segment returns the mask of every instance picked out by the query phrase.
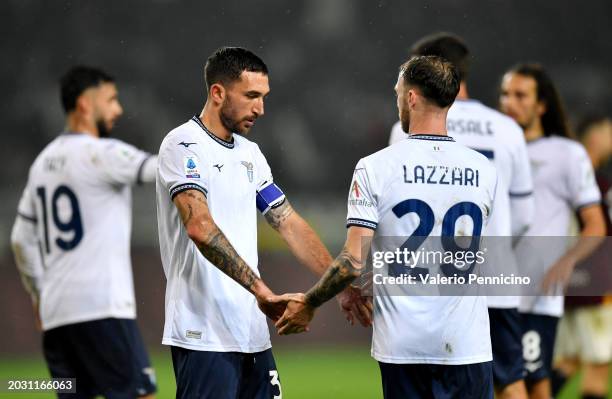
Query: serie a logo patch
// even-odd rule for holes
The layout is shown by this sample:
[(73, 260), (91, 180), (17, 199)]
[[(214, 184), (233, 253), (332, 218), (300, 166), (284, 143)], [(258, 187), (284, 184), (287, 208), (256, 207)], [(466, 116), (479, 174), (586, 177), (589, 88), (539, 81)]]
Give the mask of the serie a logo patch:
[(185, 156), (184, 159), (184, 170), (186, 178), (200, 178), (199, 159), (195, 156)]

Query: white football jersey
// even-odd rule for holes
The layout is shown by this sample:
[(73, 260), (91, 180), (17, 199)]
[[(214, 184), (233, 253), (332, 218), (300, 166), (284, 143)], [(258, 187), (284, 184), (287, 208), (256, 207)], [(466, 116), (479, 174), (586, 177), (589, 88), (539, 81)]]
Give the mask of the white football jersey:
[(131, 214), (131, 185), (136, 184), (145, 161), (150, 155), (116, 139), (95, 138), (85, 134), (65, 133), (53, 140), (37, 157), (30, 169), (27, 185), (18, 206), (18, 215), (36, 224), (44, 268), (40, 281), (40, 313), (43, 329), (47, 330), (64, 325), (110, 317), (134, 319), (136, 312), (130, 254)]
[(231, 351), (250, 353), (262, 351), (271, 347), (266, 317), (259, 309), (254, 296), (208, 261), (200, 252), (188, 235), (173, 200), (176, 195), (186, 190), (197, 190), (205, 194), (212, 218), (244, 261), (259, 275), (258, 269), (256, 208), (264, 213), (284, 200), (284, 195), (273, 183), (271, 171), (264, 156), (256, 144), (235, 133), (231, 142), (221, 140), (208, 131), (196, 116), (187, 122), (171, 131), (163, 141), (160, 148), (156, 190), (160, 251), (167, 282), (165, 304), (165, 323), (162, 343), (195, 350), (224, 352)]
[[(571, 224), (574, 213), (583, 207), (600, 203), (601, 197), (590, 160), (583, 146), (579, 143), (569, 139), (557, 136), (541, 137), (528, 143), (528, 152), (533, 176), (536, 207), (536, 217), (526, 234), (526, 238), (535, 236), (556, 238), (540, 238), (536, 240), (521, 239), (516, 247), (517, 255), (525, 268), (539, 271), (542, 276), (568, 249), (569, 240), (562, 238), (572, 235)], [(523, 296), (519, 310), (523, 312), (560, 317), (563, 313), (563, 296)]]
[[(483, 234), (488, 237), (497, 237), (485, 241), (484, 246), (488, 248), (487, 264), (493, 275), (505, 275), (518, 274), (516, 262), (511, 240), (512, 234), (511, 198), (525, 198), (533, 200), (533, 187), (527, 150), (523, 132), (513, 119), (472, 99), (466, 100), (457, 99), (449, 110), (447, 120), (448, 135), (452, 137), (459, 143), (467, 146), (483, 154), (495, 164), (498, 174), (498, 183), (494, 206), (495, 210)], [(487, 301), (490, 308), (518, 308), (520, 300), (518, 295), (512, 296), (490, 296)], [(408, 136), (401, 130), (399, 122), (393, 127), (390, 138), (390, 145)]]
[[(347, 225), (363, 226), (376, 230), (371, 252), (394, 250), (386, 247), (380, 237), (431, 236), (479, 235), (486, 223), (492, 210), (497, 178), (495, 168), (484, 156), (457, 143), (450, 136), (415, 135), (360, 160), (356, 167), (349, 195)], [(393, 296), (392, 288), (375, 282), (372, 355), (376, 360), (389, 363), (468, 364), (492, 360), (486, 296)]]

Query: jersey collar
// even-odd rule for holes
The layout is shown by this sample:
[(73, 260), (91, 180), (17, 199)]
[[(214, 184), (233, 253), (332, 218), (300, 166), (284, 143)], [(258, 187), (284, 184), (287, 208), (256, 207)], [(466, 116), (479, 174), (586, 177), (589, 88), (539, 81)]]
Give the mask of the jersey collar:
[(455, 141), (452, 137), (448, 136), (444, 136), (425, 134), (408, 134), (408, 139), (430, 140), (439, 141), (449, 141), (453, 142)]
[(230, 141), (227, 141), (220, 138), (216, 136), (206, 128), (206, 127), (197, 116), (193, 116), (191, 120), (198, 124), (205, 133), (216, 142), (221, 145), (227, 148), (234, 148), (235, 142), (233, 136), (232, 137)]

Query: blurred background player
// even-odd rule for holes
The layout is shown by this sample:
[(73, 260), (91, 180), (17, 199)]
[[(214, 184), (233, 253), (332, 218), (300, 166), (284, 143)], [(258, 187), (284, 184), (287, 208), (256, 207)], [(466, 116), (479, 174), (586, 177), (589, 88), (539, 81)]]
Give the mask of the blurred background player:
[[(487, 247), (486, 266), (495, 275), (517, 273), (511, 238), (524, 234), (533, 218), (534, 206), (531, 175), (525, 140), (521, 129), (511, 118), (468, 97), (467, 78), (472, 57), (466, 44), (460, 37), (450, 33), (437, 33), (425, 37), (416, 42), (412, 48), (412, 55), (435, 55), (445, 58), (456, 66), (461, 82), (459, 92), (455, 101), (448, 111), (447, 124), (448, 134), (458, 142), (480, 152), (493, 162), (498, 171), (498, 182), (493, 214), (482, 234), (493, 238), (483, 246)], [(522, 331), (518, 310), (519, 296), (503, 296), (499, 293), (488, 298), (489, 315), (493, 356), (493, 374), (498, 398), (526, 398), (527, 394), (523, 379), (523, 362), (521, 341)], [(399, 121), (391, 130), (390, 145), (407, 137)]]
[[(612, 304), (611, 297), (599, 296), (567, 296), (565, 300), (565, 312), (560, 322), (554, 354), (555, 360), (555, 368), (552, 381), (553, 395), (558, 393), (567, 379), (582, 369), (581, 392), (583, 399), (605, 399), (609, 391), (609, 364), (612, 358)], [(601, 116), (592, 116), (584, 119), (578, 123), (576, 131), (578, 138), (584, 146), (595, 170), (596, 180), (602, 195), (602, 204), (606, 221), (606, 236), (612, 236), (610, 205), (612, 197), (612, 185), (603, 172), (604, 167), (612, 154), (612, 122), (609, 118)], [(609, 267), (609, 259), (602, 259), (605, 264), (598, 265), (595, 270), (604, 270)], [(592, 258), (588, 261), (594, 261), (598, 258)]]
[[(315, 309), (338, 293), (359, 275), (362, 265), (363, 240), (382, 237), (439, 236), (455, 237), (458, 231), (471, 231), (474, 240), (478, 239), (492, 209), (497, 179), (495, 168), (486, 157), (456, 142), (446, 134), (447, 111), (459, 91), (460, 79), (454, 66), (443, 58), (432, 56), (416, 56), (402, 65), (395, 89), (402, 128), (409, 134), (408, 138), (360, 160), (356, 166), (349, 196), (347, 223), (347, 239), (343, 250), (318, 283), (304, 295), (303, 302), (290, 301), (282, 318), (276, 325), (281, 335), (303, 331), (313, 316)], [(401, 295), (391, 295), (393, 287), (386, 285), (375, 285), (372, 355), (380, 364), (384, 398), (493, 398), (492, 358), (486, 300), (484, 296), (413, 296), (414, 286), (406, 286)], [(467, 177), (467, 168), (480, 175), (479, 183), (474, 184), (440, 183), (440, 174), (426, 179), (416, 179), (412, 171), (433, 166), (448, 170), (459, 170)], [(386, 244), (381, 240), (373, 240), (371, 250), (377, 252)]]
[[(258, 56), (246, 49), (235, 47), (222, 47), (210, 56), (205, 67), (207, 100), (201, 113), (170, 132), (161, 144), (157, 177), (157, 209), (161, 258), (167, 279), (165, 324), (162, 344), (170, 345), (177, 387), (177, 398), (246, 399), (280, 398), (282, 394), (279, 376), (272, 353), (270, 339), (265, 314), (275, 321), (285, 309), (285, 303), (268, 288), (259, 276), (258, 266), (256, 209), (263, 214), (270, 225), (281, 235), (296, 258), (315, 273), (321, 276), (333, 259), (310, 226), (295, 212), (282, 191), (274, 182), (270, 168), (258, 145), (245, 138), (257, 119), (264, 115), (264, 99), (269, 93), (268, 68)], [(362, 317), (364, 324), (369, 324), (369, 311), (358, 296), (348, 288), (339, 298), (349, 316)], [(364, 316), (352, 313), (351, 306), (359, 306)]]
[(151, 397), (156, 390), (154, 375), (136, 323), (136, 312), (130, 255), (131, 213), (131, 185), (154, 181), (156, 157), (108, 136), (122, 111), (114, 79), (99, 69), (81, 66), (70, 70), (61, 79), (61, 101), (66, 114), (66, 130), (46, 146), (31, 166), (27, 183), (20, 201), (11, 239), (15, 258), (25, 286), (32, 298), (36, 316), (43, 331), (43, 351), (51, 376), (55, 378), (76, 378), (77, 394), (68, 397), (91, 398), (100, 395), (110, 398), (121, 397)]
[[(503, 76), (500, 93), (500, 106), (502, 111), (513, 118), (523, 129), (528, 145), (528, 153), (531, 164), (536, 206), (536, 217), (525, 235), (531, 238), (520, 240), (516, 248), (517, 259), (525, 269), (540, 270), (543, 277), (539, 296), (522, 296), (520, 307), (523, 324), (523, 354), (525, 362), (527, 388), (531, 398), (549, 399), (551, 395), (550, 379), (553, 351), (558, 321), (563, 313), (563, 295), (559, 292), (567, 283), (576, 263), (584, 259), (596, 248), (600, 241), (586, 238), (605, 235), (605, 222), (600, 203), (600, 193), (594, 178), (592, 166), (584, 147), (569, 138), (570, 132), (560, 97), (551, 79), (541, 66), (534, 64), (523, 64), (512, 68)], [(571, 216), (575, 211), (578, 215), (582, 226), (580, 239), (568, 248)], [(547, 237), (543, 239), (531, 239), (536, 236)]]

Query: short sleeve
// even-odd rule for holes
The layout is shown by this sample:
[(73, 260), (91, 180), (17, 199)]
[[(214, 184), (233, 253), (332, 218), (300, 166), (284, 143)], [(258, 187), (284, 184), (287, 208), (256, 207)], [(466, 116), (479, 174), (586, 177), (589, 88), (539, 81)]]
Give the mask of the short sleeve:
[(527, 151), (527, 146), (523, 134), (519, 131), (519, 140), (516, 144), (512, 156), (512, 175), (509, 190), (509, 194), (511, 198), (518, 198), (531, 196), (533, 192), (533, 184), (530, 164)]
[(282, 190), (274, 182), (273, 175), (265, 157), (257, 145), (256, 147), (255, 154), (255, 165), (257, 172), (256, 204), (258, 209), (262, 214), (266, 214), (271, 209), (279, 206), (284, 202), (286, 198)]
[(376, 230), (378, 223), (377, 196), (373, 187), (375, 183), (369, 173), (364, 161), (360, 159), (354, 171), (349, 193), (348, 200), (347, 227), (354, 226), (364, 227)]
[(37, 221), (36, 208), (33, 195), (28, 184), (24, 189), (21, 197), (19, 201), (17, 211), (18, 217), (30, 222), (36, 223)]
[(175, 145), (171, 142), (163, 143), (158, 156), (158, 174), (160, 182), (168, 192), (171, 200), (181, 192), (189, 190), (196, 190), (201, 192), (206, 196), (208, 193), (208, 177), (205, 170), (201, 154), (192, 149), (193, 146), (187, 147), (183, 145)]
[(569, 200), (573, 208), (577, 210), (587, 206), (597, 204), (601, 202), (601, 194), (598, 186), (596, 180), (591, 162), (586, 152), (582, 146), (577, 144), (574, 151), (571, 152), (571, 157), (566, 164), (568, 168), (567, 179), (567, 188), (569, 196)]
[(141, 175), (143, 167), (147, 159), (152, 155), (122, 141), (113, 139), (107, 139), (99, 156), (100, 162), (100, 172), (104, 180), (112, 184), (131, 185), (141, 182)]

